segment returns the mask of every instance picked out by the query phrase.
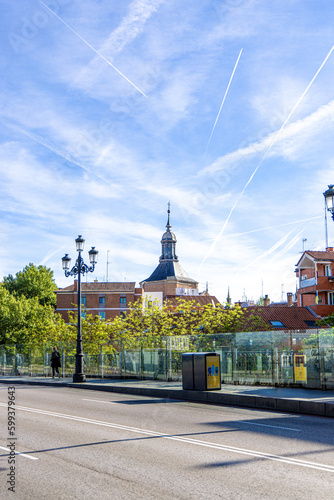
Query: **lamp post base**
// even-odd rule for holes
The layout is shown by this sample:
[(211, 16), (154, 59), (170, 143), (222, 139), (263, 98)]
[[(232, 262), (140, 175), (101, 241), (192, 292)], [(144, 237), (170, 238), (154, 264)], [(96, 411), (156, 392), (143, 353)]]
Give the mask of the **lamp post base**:
[(86, 377), (85, 374), (81, 373), (75, 373), (73, 376), (73, 383), (81, 383), (86, 381)]

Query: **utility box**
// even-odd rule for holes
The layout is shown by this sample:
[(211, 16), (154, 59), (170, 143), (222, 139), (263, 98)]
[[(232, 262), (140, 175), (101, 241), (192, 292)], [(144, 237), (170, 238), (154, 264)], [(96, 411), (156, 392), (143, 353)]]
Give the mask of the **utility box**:
[(188, 390), (221, 390), (220, 355), (213, 352), (209, 352), (207, 353), (186, 353), (182, 355), (182, 371), (183, 389)]

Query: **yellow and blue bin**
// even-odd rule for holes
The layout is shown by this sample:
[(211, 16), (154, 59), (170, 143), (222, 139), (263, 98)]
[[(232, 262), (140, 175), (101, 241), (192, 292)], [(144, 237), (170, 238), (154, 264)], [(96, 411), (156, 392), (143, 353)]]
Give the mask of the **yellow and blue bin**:
[(183, 390), (221, 390), (221, 384), (220, 355), (213, 352), (207, 352), (203, 353), (186, 353), (182, 354), (182, 374)]

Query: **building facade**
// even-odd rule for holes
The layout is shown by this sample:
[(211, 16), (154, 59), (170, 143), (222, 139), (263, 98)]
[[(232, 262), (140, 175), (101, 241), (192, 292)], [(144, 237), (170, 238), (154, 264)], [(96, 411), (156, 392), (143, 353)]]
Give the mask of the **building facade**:
[[(95, 281), (93, 282), (81, 283), (81, 291), (82, 315), (90, 314), (99, 316), (107, 321), (113, 320), (117, 316), (124, 316), (129, 308), (129, 304), (134, 302), (142, 297), (143, 290), (140, 288), (136, 288), (136, 282), (101, 282)], [(56, 312), (62, 315), (65, 321), (68, 322), (68, 311), (77, 311), (78, 295), (78, 283), (76, 279), (73, 284), (65, 288), (56, 291), (57, 297), (57, 305)]]
[(296, 274), (299, 280), (297, 294), (297, 302), (298, 306), (308, 306), (318, 315), (325, 317), (334, 312), (334, 254), (333, 247), (329, 247), (324, 251), (311, 251), (309, 250), (304, 252), (296, 265)]

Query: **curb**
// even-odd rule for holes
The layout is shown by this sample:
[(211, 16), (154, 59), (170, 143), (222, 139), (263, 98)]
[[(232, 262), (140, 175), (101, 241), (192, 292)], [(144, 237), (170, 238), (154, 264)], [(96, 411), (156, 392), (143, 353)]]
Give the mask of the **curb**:
[[(54, 387), (66, 387), (104, 392), (111, 392), (161, 398), (162, 399), (170, 399), (188, 401), (200, 403), (217, 404), (230, 406), (245, 407), (266, 410), (313, 415), (334, 418), (334, 403), (292, 399), (272, 398), (265, 396), (252, 396), (209, 391), (192, 391), (181, 389), (168, 389), (122, 386), (108, 386), (92, 384), (88, 382), (83, 383), (63, 382), (59, 381), (51, 382), (19, 380), (15, 383), (30, 385)], [(0, 380), (0, 383), (9, 385), (13, 384), (13, 380)]]

